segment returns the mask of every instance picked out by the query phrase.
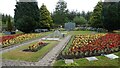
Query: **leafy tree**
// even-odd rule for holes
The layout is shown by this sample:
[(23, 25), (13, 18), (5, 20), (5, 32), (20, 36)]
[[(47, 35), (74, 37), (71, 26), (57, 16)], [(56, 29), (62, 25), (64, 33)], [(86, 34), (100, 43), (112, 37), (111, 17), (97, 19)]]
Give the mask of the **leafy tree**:
[(77, 25), (85, 25), (87, 21), (84, 17), (80, 16), (81, 17), (76, 16), (73, 20)]
[(99, 1), (97, 5), (96, 5), (90, 18), (90, 24), (92, 27), (101, 28), (103, 27), (102, 20), (102, 2), (100, 0), (100, 3)]
[(82, 11), (81, 16), (83, 16), (85, 19), (86, 15), (85, 11)]
[(73, 21), (73, 19), (77, 16), (77, 12), (75, 11), (70, 11), (72, 12), (68, 12), (67, 18), (68, 16), (68, 21)]
[[(118, 23), (120, 23), (120, 19), (119, 19), (120, 18), (120, 1), (118, 2)], [(120, 24), (119, 25), (120, 25)], [(119, 26), (120, 27), (120, 26)]]
[(86, 14), (86, 16), (85, 16), (87, 21), (89, 21), (92, 14), (93, 13), (88, 11)]
[(40, 9), (40, 25), (39, 23), (40, 28), (45, 28), (50, 29), (53, 25), (53, 21), (51, 17), (50, 13), (47, 9), (45, 5), (43, 4)]
[(120, 29), (120, 18), (119, 20), (120, 16), (120, 7), (119, 9), (120, 5), (120, 2), (98, 2), (98, 4), (96, 5), (94, 10), (90, 19), (91, 26), (100, 28), (104, 28), (108, 30), (108, 32), (112, 32), (114, 30)]
[(60, 25), (64, 25), (64, 22), (65, 24), (68, 20), (67, 15), (68, 14), (67, 3), (63, 0), (59, 0), (57, 4), (54, 12), (52, 18), (53, 16), (53, 20), (56, 24)]
[[(18, 3), (14, 6), (16, 7), (14, 11), (15, 11), (14, 19), (15, 27), (19, 30), (23, 31), (24, 32), (30, 32), (34, 30), (39, 23), (40, 19), (40, 15), (38, 6), (37, 2), (16, 2)], [(30, 20), (29, 22), (27, 21)], [(35, 24), (34, 26), (32, 25)], [(25, 23), (26, 21), (26, 25)], [(26, 19), (28, 20), (25, 20)], [(30, 27), (27, 27), (28, 26)]]
[(104, 28), (108, 30), (110, 32), (114, 31), (112, 30), (120, 29), (120, 19), (119, 21), (120, 15), (120, 8), (119, 10), (120, 4), (119, 6), (120, 1), (119, 3), (115, 2), (106, 2), (105, 4), (104, 2), (103, 9), (103, 13), (102, 11), (103, 15), (103, 24)]
[(10, 31), (11, 32), (13, 28), (13, 23), (11, 22), (11, 18), (9, 14), (7, 24), (7, 31)]

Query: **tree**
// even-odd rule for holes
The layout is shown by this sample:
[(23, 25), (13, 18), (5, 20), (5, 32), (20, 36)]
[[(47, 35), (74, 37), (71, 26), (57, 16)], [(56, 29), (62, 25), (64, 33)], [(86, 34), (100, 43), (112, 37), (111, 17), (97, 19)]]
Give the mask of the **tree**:
[(67, 3), (63, 0), (59, 0), (57, 4), (54, 12), (52, 18), (53, 16), (53, 20), (56, 24), (60, 25), (64, 25), (64, 22), (65, 24), (68, 20), (67, 15), (68, 14)]
[(85, 19), (86, 15), (85, 11), (82, 11), (81, 16), (83, 16)]
[[(37, 2), (16, 2), (18, 3), (14, 6), (16, 7), (14, 11), (15, 11), (14, 19), (15, 27), (19, 30), (25, 32), (29, 32), (34, 31), (34, 30), (39, 23), (40, 19), (40, 15), (38, 6)], [(29, 19), (30, 21), (31, 22), (27, 22), (29, 21), (24, 19)], [(30, 24), (34, 24), (34, 26), (32, 25)], [(29, 27), (30, 28), (27, 27), (28, 25)], [(25, 23), (26, 21), (26, 25)], [(21, 21), (22, 20), (24, 21)]]
[(103, 28), (102, 17), (102, 2), (100, 0), (100, 3), (99, 1), (97, 5), (96, 5), (90, 18), (90, 25), (93, 27), (99, 28)]
[(73, 20), (77, 15), (76, 11), (70, 11), (72, 12), (68, 12), (67, 18), (68, 16), (68, 21), (73, 21)]
[(17, 21), (17, 25), (18, 24), (21, 26), (16, 26), (16, 28), (17, 28), (21, 31), (25, 32), (26, 33), (33, 32), (35, 27), (33, 26), (36, 26), (35, 20), (31, 17), (27, 16), (23, 16), (23, 17), (18, 19)]
[(6, 24), (8, 20), (9, 15), (8, 17), (7, 13), (6, 15), (2, 14), (2, 24)]
[(3, 13), (2, 18), (2, 24), (5, 24), (5, 15)]
[(93, 13), (88, 11), (86, 14), (86, 16), (85, 16), (87, 21), (89, 21), (92, 14)]
[(7, 24), (7, 31), (10, 31), (11, 32), (13, 28), (13, 25), (11, 21), (11, 16), (9, 14)]
[(53, 25), (53, 21), (51, 17), (50, 13), (47, 9), (45, 5), (43, 4), (40, 9), (40, 25), (39, 23), (40, 28), (45, 28), (50, 29)]
[(103, 15), (103, 24), (104, 28), (108, 30), (110, 32), (114, 31), (112, 30), (120, 29), (120, 18), (119, 20), (120, 16), (119, 18), (120, 14), (120, 8), (119, 10), (120, 4), (119, 6), (120, 1), (119, 3), (117, 2), (106, 2), (105, 4), (104, 2), (103, 9), (103, 13), (102, 11)]
[(85, 25), (87, 21), (84, 17), (80, 16), (81, 17), (76, 16), (73, 20), (77, 25)]

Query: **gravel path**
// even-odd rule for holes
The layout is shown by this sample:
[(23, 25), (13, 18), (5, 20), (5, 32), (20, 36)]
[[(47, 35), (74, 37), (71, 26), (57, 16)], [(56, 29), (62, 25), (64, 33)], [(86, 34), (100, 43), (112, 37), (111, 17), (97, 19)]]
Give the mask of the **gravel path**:
[[(69, 41), (71, 37), (72, 36), (68, 36), (66, 37), (62, 40), (61, 40), (59, 44), (58, 44), (50, 51), (41, 59), (40, 58), (39, 62), (32, 62), (20, 61), (6, 60), (2, 60), (2, 66), (52, 66), (52, 64), (56, 58), (66, 45)], [(36, 41), (38, 40), (33, 40)]]

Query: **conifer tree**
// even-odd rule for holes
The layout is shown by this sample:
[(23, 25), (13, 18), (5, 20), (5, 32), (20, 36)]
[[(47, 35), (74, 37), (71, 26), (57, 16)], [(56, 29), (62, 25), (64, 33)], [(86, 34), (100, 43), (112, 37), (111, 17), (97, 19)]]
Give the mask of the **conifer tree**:
[(97, 5), (96, 5), (90, 18), (90, 25), (93, 27), (99, 28), (103, 28), (102, 19), (102, 10), (103, 8), (101, 0), (100, 3), (99, 1)]
[(49, 29), (52, 27), (53, 21), (51, 17), (50, 13), (47, 9), (47, 8), (43, 3), (40, 9), (40, 25), (39, 23), (40, 28)]
[(60, 25), (64, 25), (64, 23), (68, 22), (68, 16), (67, 18), (68, 13), (67, 4), (64, 0), (59, 0), (57, 3), (55, 10), (53, 14), (53, 20), (55, 23), (56, 24)]
[(14, 11), (15, 11), (14, 19), (15, 27), (19, 30), (26, 33), (33, 32), (37, 25), (39, 24), (40, 16), (39, 10), (37, 2), (17, 2), (16, 7)]
[(10, 15), (8, 16), (7, 27), (7, 31), (10, 31), (11, 32), (13, 28), (13, 24), (12, 24)]

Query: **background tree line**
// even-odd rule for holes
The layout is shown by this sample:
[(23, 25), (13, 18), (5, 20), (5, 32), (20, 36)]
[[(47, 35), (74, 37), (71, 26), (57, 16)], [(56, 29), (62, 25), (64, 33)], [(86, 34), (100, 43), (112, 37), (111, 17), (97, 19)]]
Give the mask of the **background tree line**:
[(64, 24), (68, 22), (73, 22), (77, 24), (75, 25), (84, 25), (85, 27), (86, 23), (88, 23), (90, 16), (92, 12), (87, 12), (86, 14), (83, 10), (81, 13), (76, 11), (69, 11), (67, 8), (67, 4), (64, 0), (60, 1), (62, 0), (59, 0), (57, 3), (55, 10), (52, 14), (52, 17), (55, 24), (57, 26), (61, 25), (64, 26)]
[(44, 29), (42, 28), (50, 29), (52, 26), (53, 21), (52, 20), (50, 13), (47, 9), (47, 8), (43, 3), (42, 5), (39, 10), (38, 3), (36, 2), (17, 2), (16, 7), (14, 11), (15, 11), (14, 19), (15, 25), (16, 28), (21, 31), (26, 33), (33, 32), (34, 32), (35, 29)]
[(69, 11), (67, 8), (67, 3), (64, 1), (59, 0), (57, 4), (54, 12), (52, 13), (50, 13), (47, 9), (46, 5), (42, 4), (42, 5), (39, 9), (38, 4), (37, 2), (17, 2), (15, 6), (16, 7), (14, 11), (15, 11), (14, 20), (15, 24), (14, 24), (17, 29), (21, 31), (26, 33), (33, 32), (34, 32), (35, 29), (46, 29), (50, 30), (51, 28), (55, 28), (55, 26), (58, 27), (60, 25), (64, 26), (64, 23), (70, 22), (74, 22), (78, 25), (82, 25), (88, 22), (91, 12), (86, 13), (83, 11), (82, 13), (74, 11)]
[(2, 30), (11, 31), (14, 29), (14, 25), (13, 18), (9, 15), (5, 14), (7, 15), (3, 14), (2, 15)]
[(17, 2), (16, 7), (14, 11), (15, 11), (14, 20), (14, 24), (17, 29), (21, 31), (26, 33), (33, 32), (34, 32), (35, 29), (46, 29), (50, 30), (51, 28), (55, 28), (62, 25), (63, 27), (64, 25), (64, 24), (68, 22), (72, 22), (76, 23), (76, 26), (89, 26), (97, 28), (103, 28), (108, 30), (109, 32), (114, 30), (116, 29), (120, 29), (120, 24), (118, 23), (120, 23), (119, 19), (120, 13), (120, 1), (119, 3), (113, 2), (115, 3), (108, 2), (110, 3), (102, 2), (100, 1), (95, 7), (93, 11), (94, 12), (86, 12), (82, 11), (82, 12), (73, 11), (69, 11), (67, 8), (67, 3), (63, 0), (59, 0), (56, 5), (55, 10), (51, 13), (48, 11), (46, 5), (42, 4), (42, 5), (39, 9), (38, 4), (37, 2)]
[(120, 18), (119, 20), (120, 16), (120, 2), (100, 2), (102, 1), (98, 2), (98, 4), (96, 5), (90, 18), (90, 26), (97, 28), (103, 28), (107, 30), (109, 31), (107, 32), (112, 32), (114, 30), (120, 29)]

